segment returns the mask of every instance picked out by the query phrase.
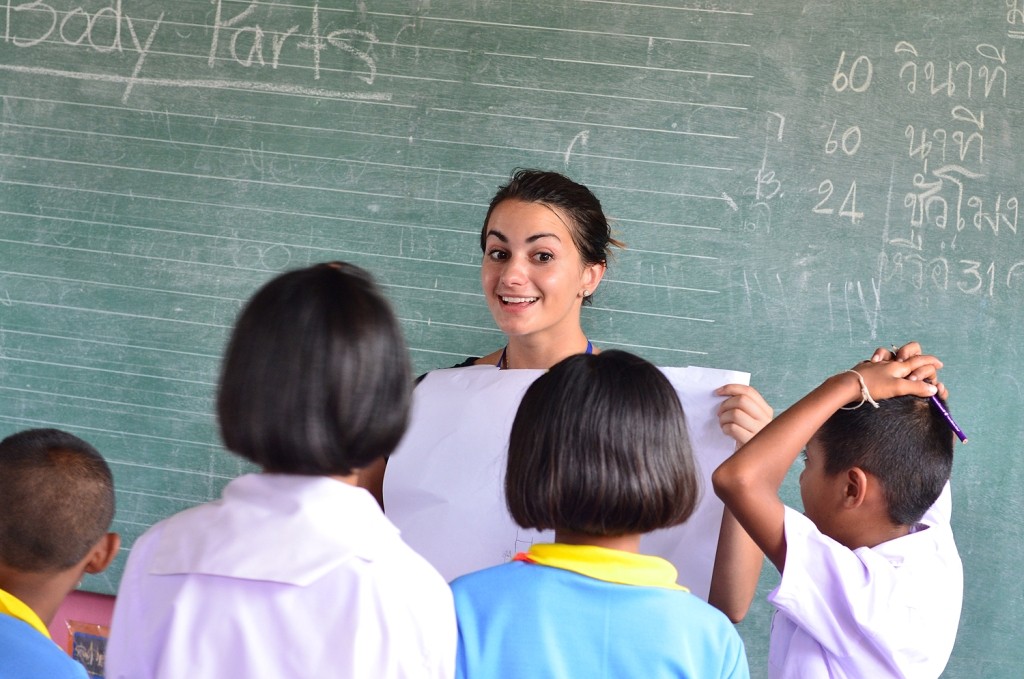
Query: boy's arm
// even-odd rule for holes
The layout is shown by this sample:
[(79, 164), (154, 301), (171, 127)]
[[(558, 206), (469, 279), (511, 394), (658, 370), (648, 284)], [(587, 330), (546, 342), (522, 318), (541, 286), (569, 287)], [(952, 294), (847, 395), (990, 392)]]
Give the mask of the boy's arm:
[[(861, 385), (858, 376), (848, 371), (829, 378), (768, 425), (714, 472), (712, 479), (715, 491), (754, 541), (781, 572), (785, 562), (784, 506), (778, 496), (778, 491), (790, 467), (803, 448), (825, 421), (838, 409), (849, 403), (861, 401)], [(935, 357), (920, 355), (901, 361), (864, 362), (854, 368), (864, 380), (870, 394), (876, 400), (903, 395), (929, 396), (935, 393), (936, 387), (922, 380), (933, 376), (941, 364)]]
[[(748, 611), (755, 594), (764, 559), (762, 552), (740, 525), (729, 509), (724, 508), (710, 586), (708, 601), (725, 614), (733, 622), (740, 622)], [(717, 395), (727, 397), (718, 410), (719, 423), (724, 433), (735, 440), (738, 448), (746, 443), (772, 419), (774, 411), (755, 388), (746, 385), (728, 384), (715, 391)]]
[(764, 556), (760, 549), (739, 523), (727, 506), (723, 512), (708, 599), (709, 603), (724, 613), (732, 622), (737, 623), (744, 619), (754, 598), (763, 563)]

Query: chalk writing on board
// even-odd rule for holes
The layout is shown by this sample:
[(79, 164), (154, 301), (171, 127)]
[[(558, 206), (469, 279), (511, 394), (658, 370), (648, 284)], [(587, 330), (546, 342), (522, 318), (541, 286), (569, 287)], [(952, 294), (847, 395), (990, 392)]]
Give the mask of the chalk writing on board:
[(746, 209), (744, 224), (746, 230), (755, 232), (763, 230), (768, 235), (771, 231), (771, 218), (772, 214), (771, 203), (784, 195), (781, 180), (769, 163), (769, 150), (771, 146), (782, 142), (785, 128), (785, 115), (775, 112), (767, 112), (765, 123), (765, 142), (761, 165), (754, 170), (754, 190), (745, 190), (744, 195), (752, 195), (752, 199)]
[(273, 271), (279, 271), (284, 269), (291, 263), (292, 257), (291, 249), (281, 244), (266, 245), (262, 244), (246, 244), (238, 247), (232, 254), (235, 265), (243, 268)]
[(848, 63), (846, 51), (841, 51), (832, 81), (832, 87), (837, 92), (843, 92), (847, 90), (857, 93), (865, 92), (870, 87), (874, 68), (871, 59), (864, 55), (850, 58)]
[(564, 154), (564, 164), (567, 169), (569, 167), (570, 159), (575, 146), (578, 144), (582, 147), (586, 147), (589, 140), (590, 133), (589, 130), (582, 130), (573, 137)]
[(1014, 25), (1019, 24), (1024, 25), (1024, 0), (1007, 0), (1006, 5), (1009, 8), (1006, 17), (1007, 23)]
[[(833, 163), (812, 192), (809, 210), (820, 218), (837, 219), (848, 227), (882, 227), (883, 237), (876, 278), (871, 279), (872, 287), (895, 282), (920, 290), (990, 297), (1024, 288), (1024, 262), (981, 253), (986, 238), (1016, 236), (1020, 209), (1019, 197), (993, 180), (985, 137), (992, 124), (986, 102), (1006, 98), (1010, 80), (1005, 47), (979, 41), (939, 58), (921, 51), (911, 41), (897, 40), (889, 55), (865, 52), (859, 45), (847, 45), (837, 49), (828, 73), (830, 94), (846, 103), (885, 87), (885, 96), (906, 102), (899, 110), (895, 128), (903, 131), (903, 140), (868, 138), (883, 129), (876, 125), (869, 132), (858, 119), (844, 113), (821, 126), (824, 155)], [(877, 149), (881, 140), (894, 154), (888, 200), (864, 191), (879, 191), (879, 183), (867, 184), (842, 164), (870, 145)], [(843, 286), (844, 304), (849, 310), (849, 294), (854, 291), (867, 313), (861, 281), (846, 281)], [(1011, 0), (1007, 23), (1024, 25), (1024, 0)], [(935, 103), (950, 102), (936, 112)], [(857, 206), (870, 205), (871, 213)]]
[[(987, 100), (993, 93), (1005, 98), (1007, 81), (1005, 48), (1001, 49), (987, 43), (979, 44), (975, 47), (976, 57), (981, 57), (981, 61), (973, 62), (968, 59), (961, 59), (954, 64), (953, 60), (946, 60), (945, 65), (929, 59), (919, 64), (920, 56), (913, 44), (902, 40), (895, 46), (894, 53), (912, 55), (901, 66), (899, 72), (900, 83), (910, 94), (925, 94), (932, 96), (960, 97), (970, 99), (980, 92)], [(976, 75), (980, 83), (975, 83)]]
[(849, 218), (852, 224), (857, 224), (864, 218), (864, 213), (857, 210), (856, 203), (857, 186), (856, 181), (851, 181), (843, 196), (842, 189), (837, 194), (837, 188), (830, 179), (825, 179), (818, 185), (818, 194), (822, 197), (812, 209), (814, 213), (825, 215), (837, 215), (841, 218)]
[[(184, 52), (179, 45), (177, 51), (165, 43), (175, 35), (162, 29), (167, 13), (163, 11), (154, 18), (132, 17), (125, 8), (123, 0), (112, 0), (113, 4), (90, 13), (81, 6), (60, 9), (57, 3), (38, 0), (16, 4), (7, 0), (4, 15), (3, 43), (22, 49), (31, 49), (51, 43), (91, 50), (99, 54), (133, 55), (135, 59), (131, 74), (80, 71), (14, 64), (0, 64), (0, 70), (38, 75), (125, 84), (121, 101), (126, 103), (135, 85), (235, 89), (351, 99), (390, 99), (390, 94), (375, 92), (349, 92), (291, 82), (269, 82), (211, 77), (187, 79), (152, 77), (143, 74), (148, 58), (157, 54), (154, 45), (158, 38), (164, 38), (162, 53)], [(309, 72), (313, 81), (321, 81), (325, 59), (336, 57), (333, 66), (346, 65), (354, 77), (367, 85), (374, 85), (378, 65), (369, 48), (379, 40), (372, 32), (350, 28), (322, 32), (319, 3), (314, 3), (309, 10), (308, 22), (300, 35), (300, 24), (270, 27), (271, 11), (264, 20), (257, 16), (257, 10), (267, 5), (253, 0), (239, 13), (225, 13), (222, 0), (213, 0), (214, 10), (207, 64), (212, 71), (226, 64), (253, 70), (268, 69), (277, 70), (285, 53), (289, 56), (289, 66), (299, 65)]]
[(859, 126), (855, 125), (850, 126), (843, 129), (836, 129), (839, 124), (838, 120), (833, 120), (832, 126), (825, 144), (825, 151), (826, 155), (833, 155), (841, 150), (843, 155), (850, 156), (856, 155), (861, 143), (861, 132)]

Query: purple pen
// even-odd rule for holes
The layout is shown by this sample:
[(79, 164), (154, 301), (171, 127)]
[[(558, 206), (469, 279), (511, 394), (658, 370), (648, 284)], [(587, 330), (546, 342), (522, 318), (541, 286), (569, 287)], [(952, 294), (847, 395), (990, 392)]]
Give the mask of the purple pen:
[(967, 439), (966, 435), (953, 418), (941, 401), (936, 395), (932, 395), (930, 399), (932, 403), (943, 416), (954, 433), (962, 443), (966, 443)]
[[(945, 419), (953, 432), (962, 443), (967, 443), (967, 436), (955, 421), (947, 409), (937, 395), (932, 395), (930, 398), (931, 402)], [(897, 360), (897, 349), (895, 345), (892, 345), (893, 360)]]

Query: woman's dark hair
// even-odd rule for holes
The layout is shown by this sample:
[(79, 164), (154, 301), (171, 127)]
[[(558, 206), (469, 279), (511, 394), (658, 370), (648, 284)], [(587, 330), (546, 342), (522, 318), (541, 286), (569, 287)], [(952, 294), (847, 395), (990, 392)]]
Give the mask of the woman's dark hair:
[(563, 360), (537, 379), (526, 391), (511, 429), (505, 484), (506, 501), (513, 519), (522, 527), (563, 531), (592, 536), (617, 536), (647, 532), (683, 522), (692, 514), (700, 493), (683, 411), (675, 390), (661, 371), (645, 360), (623, 351), (612, 350), (593, 355), (579, 354)]
[(108, 531), (114, 516), (115, 497), (111, 470), (101, 455), (87, 442), (69, 433), (54, 429), (31, 429), (14, 434), (0, 441), (0, 496), (3, 508), (0, 512), (0, 562), (20, 571), (40, 573), (63, 571), (79, 563)]
[(882, 485), (891, 521), (899, 525), (914, 525), (937, 499), (950, 476), (953, 458), (953, 435), (945, 419), (926, 397), (904, 396), (879, 401), (879, 409), (865, 407), (849, 410), (837, 410), (814, 435), (823, 450), (826, 474), (835, 475), (856, 466), (874, 475)]
[(393, 452), (408, 423), (412, 379), (402, 332), (388, 304), (368, 273), (348, 263), (329, 263), (285, 273), (267, 283), (249, 301), (239, 316), (226, 351), (218, 391), (217, 410), (222, 437), (228, 449), (260, 465), (267, 472), (314, 475), (345, 475)]
[[(611, 254), (610, 247), (624, 247), (623, 243), (611, 237), (611, 230), (599, 200), (588, 188), (559, 173), (532, 169), (516, 169), (509, 182), (501, 186), (490, 202), (481, 232), (480, 241), (481, 250), (486, 251), (487, 225), (494, 209), (505, 200), (516, 200), (528, 203), (540, 203), (552, 208), (556, 208), (570, 220), (569, 229), (575, 246), (585, 265), (606, 264)], [(591, 295), (583, 299), (584, 304), (591, 303)]]

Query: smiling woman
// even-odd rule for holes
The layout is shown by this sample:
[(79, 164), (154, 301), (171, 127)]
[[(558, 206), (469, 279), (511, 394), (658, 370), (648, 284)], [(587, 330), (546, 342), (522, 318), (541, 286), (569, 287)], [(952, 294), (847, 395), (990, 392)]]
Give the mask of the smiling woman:
[(577, 353), (593, 353), (593, 347), (584, 334), (580, 322), (581, 307), (588, 303), (603, 278), (612, 246), (623, 247), (620, 242), (611, 237), (610, 228), (599, 201), (589, 189), (557, 173), (519, 169), (492, 199), (481, 233), (481, 248), (484, 255), (481, 270), (482, 289), (495, 322), (508, 338), (507, 345), (484, 357), (467, 360), (466, 364), (491, 364), (503, 369), (521, 368), (547, 369), (562, 359)]
[[(521, 168), (497, 191), (489, 205), (479, 239), (483, 257), (481, 273), (482, 289), (495, 322), (507, 337), (506, 345), (483, 357), (474, 356), (455, 366), (492, 365), (500, 369), (548, 369), (566, 357), (580, 353), (600, 353), (586, 337), (580, 322), (582, 306), (589, 303), (606, 270), (611, 247), (625, 247), (613, 237), (599, 200), (588, 188), (559, 173)], [(383, 486), (386, 461), (382, 459), (361, 471), (359, 484), (369, 490), (383, 507)]]

